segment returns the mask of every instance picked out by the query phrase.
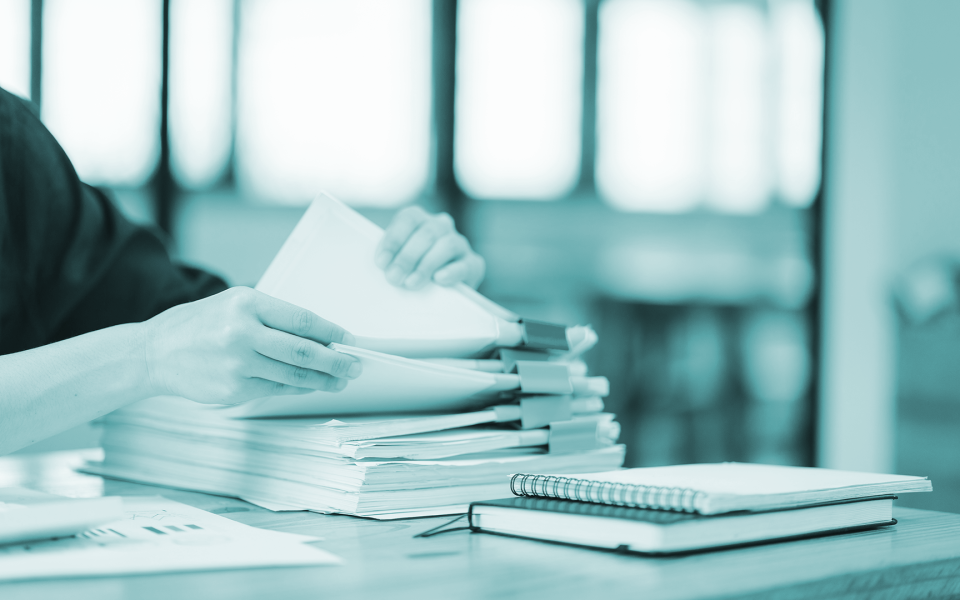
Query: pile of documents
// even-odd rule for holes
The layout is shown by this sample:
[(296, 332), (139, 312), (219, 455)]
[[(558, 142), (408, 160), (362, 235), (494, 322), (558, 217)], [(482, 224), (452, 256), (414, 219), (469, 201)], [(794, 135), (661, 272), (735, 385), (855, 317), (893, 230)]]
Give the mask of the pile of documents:
[(603, 398), (610, 392), (606, 378), (589, 376), (581, 355), (598, 342), (590, 327), (565, 327), (522, 319), (464, 286), (446, 288), (432, 284), (417, 292), (391, 286), (372, 260), (383, 230), (325, 194), (310, 207), (261, 280), (256, 289), (302, 307), (344, 327), (355, 336), (355, 346), (330, 345), (361, 360), (364, 372), (340, 393), (321, 392), (261, 399), (234, 406), (205, 406), (177, 398), (153, 398), (105, 417), (104, 461), (90, 469), (109, 476), (238, 497), (274, 510), (311, 510), (385, 519), (465, 512), (470, 502), (507, 496), (506, 483), (511, 473), (589, 473), (620, 468), (624, 453), (614, 415), (603, 412)]

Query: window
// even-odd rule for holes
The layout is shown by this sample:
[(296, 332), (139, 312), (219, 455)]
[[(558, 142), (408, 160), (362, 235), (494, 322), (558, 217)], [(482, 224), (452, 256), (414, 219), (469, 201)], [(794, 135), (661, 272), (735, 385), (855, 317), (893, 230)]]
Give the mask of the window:
[(236, 165), (240, 185), (247, 193), (269, 201), (304, 204), (320, 190), (327, 190), (349, 202), (361, 205), (390, 206), (410, 201), (421, 193), (428, 179), (431, 150), (431, 71), (430, 2), (426, 0), (355, 0), (350, 2), (301, 0), (247, 0), (241, 3), (238, 72)]
[[(461, 188), (474, 199), (555, 200), (573, 195), (595, 197), (619, 210), (679, 213), (701, 209), (746, 214), (762, 212), (774, 202), (801, 209), (810, 205), (819, 187), (824, 36), (813, 0), (458, 0), (452, 167)], [(432, 118), (432, 2), (425, 0), (172, 0), (170, 16), (169, 125), (172, 172), (182, 188), (200, 190), (231, 181), (242, 196), (272, 203), (303, 205), (324, 188), (355, 205), (389, 207), (412, 201), (428, 192), (436, 156)], [(158, 166), (162, 0), (46, 0), (43, 4), (43, 117), (87, 182), (118, 186), (144, 186)], [(0, 85), (27, 96), (30, 86), (30, 0), (0, 0)]]
[(128, 186), (143, 185), (155, 170), (159, 149), (159, 116), (161, 52), (161, 2), (157, 0), (45, 0), (44, 5), (43, 67), (43, 120), (67, 152), (81, 177), (89, 183)]
[(824, 42), (822, 24), (811, 1), (794, 0), (774, 4), (771, 16), (776, 42), (776, 50), (781, 66), (777, 88), (779, 106), (777, 163), (780, 196), (786, 204), (802, 208), (810, 205), (820, 184), (820, 159), (822, 136), (822, 121)]
[(31, 29), (30, 16), (31, 0), (0, 0), (0, 87), (15, 94), (29, 98), (30, 94), (30, 33)]
[(681, 212), (703, 205), (725, 212), (748, 213), (763, 211), (776, 196), (790, 206), (808, 207), (819, 185), (820, 130), (822, 94), (823, 32), (811, 0), (775, 0), (768, 3), (709, 3), (686, 0), (606, 0), (600, 6), (598, 64), (597, 180), (600, 192), (611, 205), (622, 210)]
[(468, 194), (476, 198), (551, 199), (568, 194), (578, 180), (580, 164), (583, 56), (584, 8), (582, 0), (461, 0), (458, 11), (455, 166), (459, 181)]
[(231, 157), (233, 130), (233, 54), (234, 0), (175, 0), (171, 2), (170, 27), (170, 133), (172, 168), (178, 183), (188, 189), (203, 189), (218, 183), (227, 171)]
[(701, 154), (706, 138), (704, 129), (706, 28), (699, 6), (685, 0), (609, 0), (601, 4), (599, 17), (597, 115), (597, 181), (600, 192), (614, 206), (621, 209), (679, 212), (695, 207), (704, 189)]
[(813, 2), (806, 0), (776, 0), (769, 3), (704, 3), (687, 0), (605, 0), (600, 7), (598, 94), (597, 177), (599, 189), (609, 203), (619, 209), (680, 212), (704, 205), (726, 212), (751, 213), (763, 210), (775, 196), (790, 206), (809, 206), (819, 185), (820, 127), (822, 95), (823, 33)]

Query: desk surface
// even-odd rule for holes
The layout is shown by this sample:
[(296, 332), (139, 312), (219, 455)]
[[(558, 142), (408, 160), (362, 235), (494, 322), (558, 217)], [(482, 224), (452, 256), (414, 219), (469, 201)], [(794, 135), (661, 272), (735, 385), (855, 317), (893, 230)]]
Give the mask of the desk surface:
[(450, 519), (432, 518), (382, 522), (350, 517), (297, 512), (274, 513), (234, 499), (114, 481), (73, 473), (68, 466), (81, 461), (79, 453), (0, 458), (0, 486), (19, 485), (73, 496), (158, 494), (255, 526), (324, 537), (317, 545), (346, 559), (344, 566), (233, 571), (81, 580), (38, 581), (0, 585), (2, 600), (52, 598), (111, 600), (125, 598), (418, 598), (541, 597), (555, 599), (604, 597), (681, 598), (931, 598), (960, 596), (960, 515), (907, 509), (895, 510), (898, 526), (872, 531), (675, 558), (647, 558), (461, 531), (416, 540), (413, 536)]

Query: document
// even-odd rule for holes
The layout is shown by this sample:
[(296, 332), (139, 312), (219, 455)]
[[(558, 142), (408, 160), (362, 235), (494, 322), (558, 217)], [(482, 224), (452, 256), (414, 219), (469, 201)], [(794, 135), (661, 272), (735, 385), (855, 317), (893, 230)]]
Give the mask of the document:
[(223, 414), (234, 417), (266, 417), (371, 414), (386, 414), (404, 412), (452, 411), (480, 407), (493, 401), (490, 397), (498, 392), (517, 389), (521, 383), (518, 375), (477, 371), (406, 358), (339, 344), (330, 344), (331, 348), (358, 358), (364, 371), (341, 392), (313, 392), (305, 394), (270, 397), (219, 409)]
[(467, 357), (475, 355), (494, 345), (515, 346), (522, 342), (522, 326), (505, 318), (510, 313), (465, 286), (443, 287), (430, 282), (421, 290), (408, 290), (391, 285), (374, 262), (376, 248), (384, 233), (379, 227), (329, 195), (321, 194), (310, 206), (257, 285), (257, 290), (312, 311), (352, 332), (359, 347), (407, 357)]
[[(323, 452), (338, 452), (345, 443), (449, 430), (494, 423), (507, 423), (519, 421), (522, 416), (520, 405), (500, 405), (473, 412), (443, 414), (364, 416), (332, 418), (239, 419), (231, 418), (218, 408), (175, 397), (155, 397), (115, 411), (103, 419), (110, 428), (104, 439), (111, 438), (116, 428), (131, 427), (161, 431), (185, 438), (208, 438), (212, 436), (261, 445), (286, 448), (293, 452), (308, 450)], [(571, 402), (572, 415), (595, 415), (604, 410), (604, 401), (599, 397), (574, 398)]]
[(340, 564), (341, 560), (332, 554), (307, 544), (317, 538), (254, 528), (162, 497), (123, 497), (123, 519), (88, 530), (74, 537), (16, 545), (0, 546), (0, 582), (19, 580), (108, 576), (138, 574)]
[(122, 507), (120, 497), (83, 498), (79, 499), (53, 495), (23, 488), (0, 488), (0, 545), (70, 536), (92, 527), (116, 520), (122, 517)]
[[(238, 418), (351, 415), (441, 412), (475, 410), (497, 402), (501, 392), (529, 391), (528, 384), (536, 382), (516, 374), (491, 372), (458, 367), (436, 361), (415, 360), (339, 344), (330, 344), (331, 348), (358, 358), (364, 371), (341, 392), (316, 391), (300, 395), (290, 395), (261, 398), (240, 405), (221, 406), (216, 409), (224, 415)], [(576, 397), (606, 396), (609, 392), (609, 382), (605, 377), (564, 376), (563, 381)], [(532, 393), (553, 393), (540, 388)]]

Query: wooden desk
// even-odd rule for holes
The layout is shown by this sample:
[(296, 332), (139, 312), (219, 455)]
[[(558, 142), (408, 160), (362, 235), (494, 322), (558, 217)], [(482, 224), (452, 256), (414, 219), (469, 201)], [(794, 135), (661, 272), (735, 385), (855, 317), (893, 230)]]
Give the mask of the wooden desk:
[(960, 596), (960, 515), (907, 509), (895, 511), (900, 522), (895, 528), (677, 558), (645, 558), (461, 531), (418, 540), (412, 536), (444, 522), (445, 517), (386, 522), (310, 513), (273, 513), (238, 500), (75, 475), (67, 467), (80, 459), (76, 453), (0, 458), (0, 486), (21, 484), (37, 489), (79, 495), (131, 495), (158, 494), (258, 527), (323, 536), (318, 545), (345, 558), (345, 566), (237, 571), (81, 580), (42, 581), (0, 585), (2, 600), (52, 598), (111, 600), (127, 598), (347, 598), (550, 598), (756, 598), (932, 598)]

